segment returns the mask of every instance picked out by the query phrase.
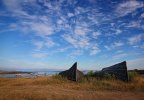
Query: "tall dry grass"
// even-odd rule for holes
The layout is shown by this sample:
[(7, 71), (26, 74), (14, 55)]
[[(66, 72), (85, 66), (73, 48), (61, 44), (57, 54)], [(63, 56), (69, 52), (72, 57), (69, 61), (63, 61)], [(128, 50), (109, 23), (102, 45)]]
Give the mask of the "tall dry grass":
[[(134, 78), (131, 82), (128, 82), (128, 83), (113, 79), (108, 80), (106, 79), (99, 80), (93, 77), (85, 78), (84, 78), (80, 81), (76, 82), (67, 80), (67, 79), (57, 75), (55, 76), (47, 77), (27, 78), (0, 78), (0, 100), (93, 100), (98, 99), (103, 100), (107, 99), (108, 100), (117, 100), (115, 99), (122, 100), (143, 100), (144, 98), (144, 76), (138, 76)], [(124, 97), (121, 99), (119, 98)]]

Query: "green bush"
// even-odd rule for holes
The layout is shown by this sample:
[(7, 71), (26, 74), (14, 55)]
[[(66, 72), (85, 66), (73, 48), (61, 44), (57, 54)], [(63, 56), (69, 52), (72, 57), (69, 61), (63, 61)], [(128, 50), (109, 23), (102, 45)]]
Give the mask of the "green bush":
[(112, 75), (108, 73), (104, 73), (103, 78), (108, 79), (115, 79), (115, 75), (113, 73)]
[(133, 81), (134, 79), (134, 78), (138, 76), (138, 73), (135, 71), (131, 71), (133, 72), (128, 72), (129, 81)]
[(116, 79), (115, 75), (114, 74), (110, 74), (105, 72), (96, 72), (94, 76), (98, 79), (101, 79), (99, 80), (104, 79)]
[(88, 72), (87, 75), (88, 76), (94, 76), (94, 72), (92, 70)]

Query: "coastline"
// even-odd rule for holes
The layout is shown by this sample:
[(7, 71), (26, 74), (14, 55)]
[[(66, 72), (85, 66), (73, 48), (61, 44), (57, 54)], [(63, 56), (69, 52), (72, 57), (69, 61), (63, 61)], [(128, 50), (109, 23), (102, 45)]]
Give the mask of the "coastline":
[(17, 71), (6, 71), (0, 70), (0, 74), (31, 74), (33, 72), (29, 72)]

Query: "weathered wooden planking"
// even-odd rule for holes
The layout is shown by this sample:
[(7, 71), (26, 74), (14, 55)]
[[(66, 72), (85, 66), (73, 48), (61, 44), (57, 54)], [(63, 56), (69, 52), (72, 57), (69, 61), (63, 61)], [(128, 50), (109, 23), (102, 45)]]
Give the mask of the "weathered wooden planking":
[(128, 81), (128, 75), (127, 68), (126, 61), (122, 62), (111, 66), (109, 67), (103, 68), (101, 72), (103, 73), (107, 73), (113, 75), (115, 75), (116, 78), (121, 80), (124, 81)]
[(60, 72), (59, 74), (63, 76), (67, 77), (67, 79), (74, 81), (78, 81), (79, 80), (83, 77), (83, 73), (77, 69), (77, 62), (75, 62), (71, 68), (65, 71)]

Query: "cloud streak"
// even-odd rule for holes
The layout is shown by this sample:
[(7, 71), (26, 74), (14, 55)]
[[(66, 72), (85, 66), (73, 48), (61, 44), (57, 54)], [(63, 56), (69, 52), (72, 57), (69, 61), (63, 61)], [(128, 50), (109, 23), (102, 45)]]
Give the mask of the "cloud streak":
[(128, 37), (128, 42), (131, 46), (132, 45), (136, 44), (142, 41), (143, 39), (144, 41), (144, 34), (140, 34), (133, 36), (129, 38)]
[(119, 4), (118, 5), (115, 11), (117, 13), (117, 17), (118, 16), (122, 17), (129, 14), (133, 12), (139, 8), (140, 8), (144, 7), (144, 3), (142, 2), (137, 1), (133, 0), (128, 0), (130, 1), (123, 2)]

